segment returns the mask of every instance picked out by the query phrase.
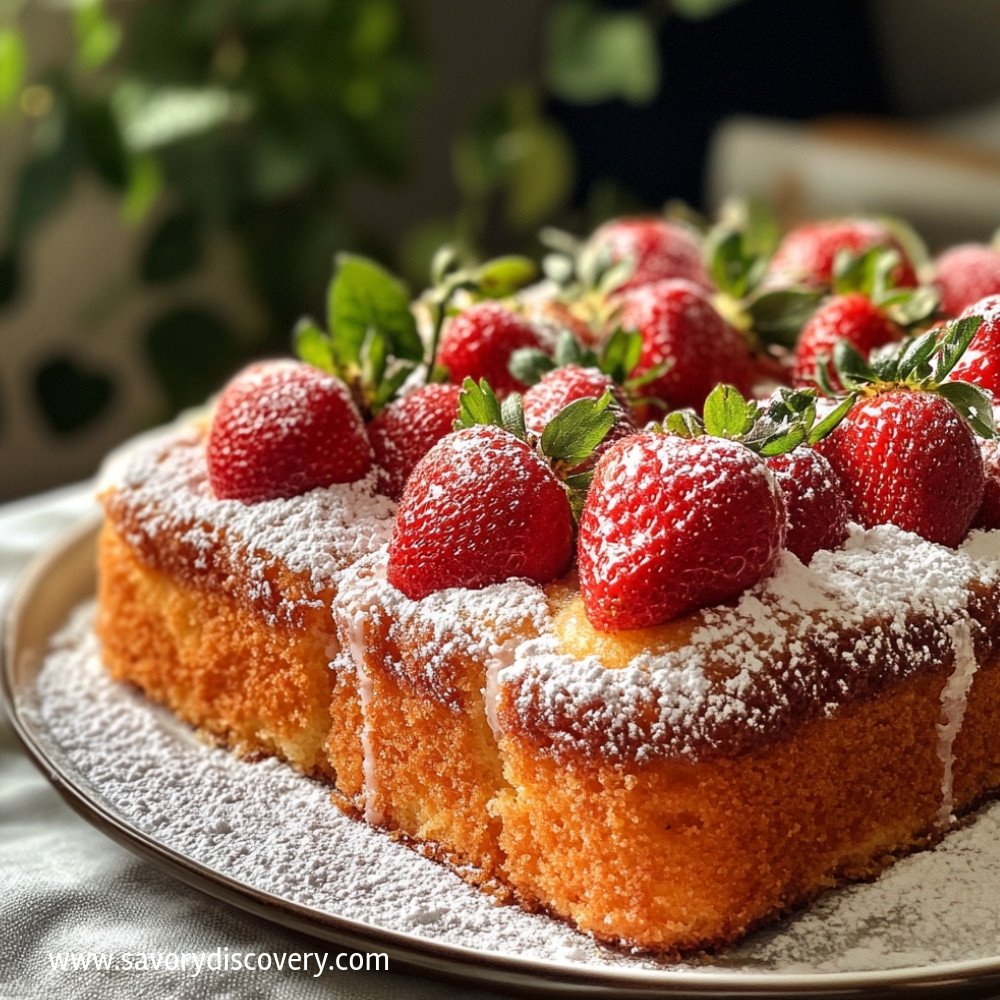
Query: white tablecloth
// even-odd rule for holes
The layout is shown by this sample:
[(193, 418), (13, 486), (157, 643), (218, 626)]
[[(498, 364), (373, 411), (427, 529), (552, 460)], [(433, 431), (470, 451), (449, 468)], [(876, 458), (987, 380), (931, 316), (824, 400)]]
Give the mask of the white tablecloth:
[[(188, 887), (116, 845), (74, 814), (22, 753), (6, 717), (0, 711), (0, 999), (79, 998), (299, 998), (340, 997), (352, 1000), (428, 1000), (440, 997), (485, 997), (489, 995), (391, 973), (332, 971), (335, 952), (329, 955), (326, 972), (317, 976), (311, 959), (308, 971), (213, 971), (223, 954), (328, 952), (322, 944), (284, 931)], [(4, 600), (23, 565), (53, 539), (93, 509), (90, 487), (80, 486), (0, 507), (0, 603)], [(61, 971), (59, 961), (72, 962), (72, 954), (113, 954), (139, 970)], [(202, 969), (171, 970), (181, 955), (203, 957)]]

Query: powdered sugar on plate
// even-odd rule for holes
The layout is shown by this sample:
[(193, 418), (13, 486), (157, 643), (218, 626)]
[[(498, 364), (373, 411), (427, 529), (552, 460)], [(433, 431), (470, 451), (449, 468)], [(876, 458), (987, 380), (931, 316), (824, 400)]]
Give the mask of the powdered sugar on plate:
[(995, 917), (1000, 891), (1000, 804), (983, 809), (969, 824), (950, 833), (937, 848), (900, 861), (876, 882), (829, 893), (801, 914), (767, 929), (704, 964), (665, 966), (648, 957), (626, 955), (601, 947), (555, 920), (497, 904), (443, 868), (340, 813), (329, 801), (328, 789), (274, 760), (248, 763), (198, 741), (186, 726), (105, 674), (90, 627), (94, 609), (86, 607), (56, 640), (39, 677), (35, 701), (23, 708), (53, 761), (67, 772), (77, 787), (132, 827), (199, 864), (253, 888), (313, 909), (430, 941), (475, 949), (481, 956), (518, 956), (550, 963), (554, 970), (584, 964), (597, 975), (612, 970), (660, 970), (664, 986), (677, 971), (733, 974), (735, 986), (746, 973), (853, 973), (988, 958), (1000, 954), (1000, 934)]

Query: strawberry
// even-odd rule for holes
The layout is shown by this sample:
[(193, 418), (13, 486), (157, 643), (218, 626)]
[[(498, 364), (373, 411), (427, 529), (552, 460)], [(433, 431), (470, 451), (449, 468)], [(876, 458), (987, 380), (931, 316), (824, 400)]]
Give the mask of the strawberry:
[(890, 388), (857, 402), (849, 415), (819, 447), (843, 483), (853, 519), (867, 527), (889, 523), (943, 545), (956, 546), (965, 535), (981, 503), (984, 486), (982, 462), (975, 435), (950, 402), (940, 395), (907, 388)]
[(403, 491), (389, 548), (388, 581), (413, 600), (453, 586), (475, 589), (516, 577), (544, 584), (566, 573), (573, 555), (573, 508), (590, 475), (567, 475), (565, 484), (560, 478), (563, 469), (582, 465), (613, 424), (610, 392), (597, 401), (582, 398), (567, 406), (546, 427), (536, 449), (529, 444), (518, 395), (509, 396), (502, 408), (486, 381), (476, 385), (468, 378), (461, 389), (458, 429), (435, 444), (414, 469)]
[(527, 428), (535, 434), (541, 434), (545, 427), (566, 405), (579, 399), (599, 399), (610, 390), (618, 408), (615, 426), (632, 433), (636, 428), (629, 410), (625, 392), (609, 375), (595, 368), (588, 368), (577, 365), (568, 365), (546, 372), (538, 382), (526, 390), (523, 397), (524, 412)]
[(973, 527), (984, 529), (1000, 529), (1000, 440), (980, 440), (984, 471), (984, 491), (982, 501), (973, 522)]
[(546, 583), (565, 573), (572, 558), (573, 522), (567, 493), (545, 462), (524, 442), (502, 428), (483, 425), (462, 429), (438, 442), (418, 464), (407, 483), (399, 507), (389, 551), (388, 581), (414, 601), (442, 589), (457, 587), (476, 589), (514, 577)]
[(597, 229), (589, 239), (583, 252), (586, 257), (607, 256), (611, 262), (627, 261), (633, 265), (628, 277), (617, 285), (618, 290), (623, 291), (668, 278), (679, 278), (691, 281), (708, 291), (712, 286), (702, 260), (701, 248), (689, 229), (656, 216), (612, 219)]
[(309, 365), (288, 360), (253, 365), (237, 375), (223, 390), (213, 416), (207, 447), (209, 479), (216, 497), (250, 503), (295, 496), (318, 487), (357, 481), (369, 471), (373, 456), (362, 420), (343, 381)]
[(752, 374), (750, 354), (744, 338), (716, 312), (704, 291), (690, 282), (681, 280), (665, 280), (643, 286), (624, 294), (620, 322), (624, 328), (638, 330), (642, 337), (642, 351), (633, 375), (639, 375), (661, 366), (665, 369), (644, 387), (644, 391), (671, 407), (701, 406), (714, 386), (723, 382), (734, 384), (742, 390), (749, 391)]
[(839, 548), (846, 539), (848, 519), (847, 506), (843, 491), (828, 460), (814, 448), (800, 447), (790, 452), (769, 457), (765, 460), (783, 495), (787, 516), (785, 547), (807, 565), (818, 550)]
[[(832, 297), (819, 307), (804, 327), (796, 347), (792, 381), (798, 385), (814, 385), (817, 375), (817, 364), (829, 360), (836, 342), (846, 340), (867, 360), (874, 349), (903, 339), (904, 331), (883, 310), (863, 294), (856, 292)], [(830, 375), (830, 383), (835, 388), (839, 388), (835, 375)]]
[(780, 390), (766, 406), (747, 401), (734, 387), (722, 385), (712, 391), (705, 403), (703, 420), (690, 411), (674, 412), (664, 421), (664, 432), (644, 431), (613, 445), (599, 461), (580, 518), (578, 552), (581, 593), (589, 622), (602, 631), (652, 626), (733, 597), (772, 572), (784, 542), (788, 517), (781, 489), (766, 464), (773, 457), (817, 441), (842, 419), (846, 404), (816, 424), (816, 393)]
[(899, 240), (887, 226), (875, 220), (862, 218), (815, 221), (789, 231), (781, 241), (770, 263), (769, 280), (773, 285), (802, 284), (812, 286), (829, 285), (833, 279), (835, 259), (840, 251), (845, 250), (853, 254), (862, 254), (875, 247), (892, 249), (899, 253), (900, 261), (894, 276), (898, 287), (912, 287), (918, 284), (915, 268)]
[(936, 261), (936, 283), (940, 290), (942, 311), (949, 316), (958, 316), (968, 307), (986, 297), (1000, 295), (1000, 251), (995, 247), (983, 244), (963, 244), (945, 251)]
[(378, 467), (378, 491), (398, 501), (402, 494), (406, 482), (417, 464), (434, 444), (453, 430), (453, 425), (458, 415), (460, 387), (452, 384), (428, 384), (391, 403), (379, 412), (368, 426), (368, 434)]
[(782, 548), (786, 517), (779, 491), (763, 460), (741, 443), (710, 437), (684, 438), (670, 434), (643, 432), (618, 442), (599, 460), (579, 525), (578, 558), (581, 594), (588, 619), (599, 630), (612, 631), (658, 625), (703, 607), (732, 599), (772, 571)]
[(993, 295), (978, 301), (967, 307), (962, 314), (962, 318), (981, 317), (982, 323), (968, 348), (951, 372), (951, 379), (975, 384), (984, 389), (996, 399), (1000, 401), (1000, 295)]
[(983, 462), (974, 431), (988, 438), (996, 434), (988, 398), (978, 388), (958, 381), (945, 381), (978, 331), (979, 319), (963, 319), (943, 331), (933, 330), (903, 345), (894, 355), (881, 357), (869, 364), (843, 341), (835, 348), (834, 357), (840, 379), (856, 402), (842, 422), (817, 447), (829, 461), (844, 488), (852, 518), (866, 527), (889, 523), (936, 543), (954, 546), (964, 537), (983, 500), (984, 482)]
[(510, 359), (515, 350), (526, 348), (543, 348), (538, 333), (529, 323), (505, 307), (493, 302), (482, 302), (468, 308), (450, 320), (444, 328), (437, 355), (437, 362), (447, 369), (451, 382), (460, 383), (466, 378), (486, 379), (500, 398), (525, 386), (509, 372)]

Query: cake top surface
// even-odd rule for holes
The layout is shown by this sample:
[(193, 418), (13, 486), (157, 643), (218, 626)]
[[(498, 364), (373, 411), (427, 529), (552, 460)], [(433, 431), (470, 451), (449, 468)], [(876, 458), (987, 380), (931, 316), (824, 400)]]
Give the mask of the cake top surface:
[(200, 573), (210, 580), (214, 569), (221, 573), (239, 570), (251, 597), (262, 598), (275, 559), (290, 572), (308, 581), (308, 588), (317, 593), (334, 589), (339, 575), (352, 561), (384, 544), (390, 536), (395, 503), (374, 492), (374, 472), (357, 482), (315, 489), (294, 497), (249, 504), (214, 497), (207, 476), (204, 433), (199, 427), (189, 427), (147, 440), (111, 458), (102, 477), (102, 495), (108, 515), (128, 541), (149, 557), (173, 558), (172, 570)]

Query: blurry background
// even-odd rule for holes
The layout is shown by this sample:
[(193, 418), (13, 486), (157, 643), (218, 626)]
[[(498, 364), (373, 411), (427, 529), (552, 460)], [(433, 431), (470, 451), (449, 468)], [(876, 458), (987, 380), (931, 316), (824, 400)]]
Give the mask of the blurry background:
[(996, 0), (661, 0), (475, 0), (183, 0), (119, 3), (0, 0), (0, 499), (88, 475), (110, 445), (202, 398), (250, 356), (286, 351), (291, 325), (304, 312), (320, 313), (334, 252), (348, 247), (381, 257), (419, 289), (433, 248), (454, 239), (477, 251), (538, 250), (534, 232), (549, 221), (582, 232), (611, 214), (659, 207), (674, 197), (706, 210), (728, 192), (770, 197), (786, 217), (865, 210), (905, 214), (934, 244), (987, 237), (1000, 222), (1000, 8)]

